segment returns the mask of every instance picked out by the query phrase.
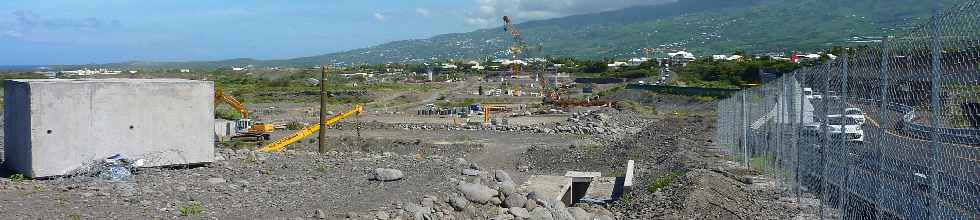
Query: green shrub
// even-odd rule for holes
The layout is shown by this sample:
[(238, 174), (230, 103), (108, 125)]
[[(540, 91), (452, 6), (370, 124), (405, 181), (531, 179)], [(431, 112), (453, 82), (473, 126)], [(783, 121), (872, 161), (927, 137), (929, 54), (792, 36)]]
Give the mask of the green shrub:
[(179, 208), (180, 216), (188, 217), (189, 216), (195, 216), (199, 215), (203, 212), (203, 208), (201, 207), (201, 203), (197, 201), (189, 201), (189, 202), (181, 204)]
[(9, 177), (12, 182), (17, 183), (22, 183), (26, 179), (24, 175), (22, 174), (14, 174)]
[(682, 171), (677, 171), (671, 174), (660, 178), (651, 183), (647, 188), (647, 192), (654, 193), (665, 187), (666, 187), (676, 179), (686, 174), (686, 172)]
[(286, 129), (289, 130), (299, 130), (305, 127), (302, 123), (296, 122), (290, 122), (286, 124)]
[(237, 120), (242, 119), (242, 116), (240, 112), (234, 110), (222, 108), (219, 108), (215, 110), (215, 117), (218, 118), (229, 120)]

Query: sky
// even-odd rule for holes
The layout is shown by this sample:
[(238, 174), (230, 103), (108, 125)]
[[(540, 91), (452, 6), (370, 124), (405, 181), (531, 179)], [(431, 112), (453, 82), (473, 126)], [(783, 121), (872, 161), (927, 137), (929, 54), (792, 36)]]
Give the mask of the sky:
[(510, 15), (520, 22), (599, 12), (674, 0), (371, 0), (302, 0), (280, 1), (238, 0), (43, 0), (2, 0), (0, 4), (0, 65), (89, 64), (134, 61), (201, 61), (239, 58), (282, 59), (310, 56), (361, 48), (398, 40), (426, 38), (441, 34), (462, 32), (501, 26), (500, 16)]

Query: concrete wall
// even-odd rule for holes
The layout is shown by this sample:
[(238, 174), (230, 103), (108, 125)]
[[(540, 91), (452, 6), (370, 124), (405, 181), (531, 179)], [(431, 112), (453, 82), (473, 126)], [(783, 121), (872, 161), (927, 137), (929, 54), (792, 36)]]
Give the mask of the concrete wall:
[(144, 159), (147, 166), (158, 166), (212, 162), (214, 155), (213, 82), (170, 79), (135, 80), (125, 79), (91, 80), (47, 80), (11, 80), (6, 82), (5, 93), (5, 156), (6, 166), (13, 171), (33, 177), (40, 177), (64, 175), (96, 160), (119, 154), (131, 159)]

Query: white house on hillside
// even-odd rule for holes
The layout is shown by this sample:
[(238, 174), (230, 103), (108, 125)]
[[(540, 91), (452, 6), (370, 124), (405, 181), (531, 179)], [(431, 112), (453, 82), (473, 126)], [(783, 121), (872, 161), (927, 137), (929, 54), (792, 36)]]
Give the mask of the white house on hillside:
[(608, 67), (613, 68), (624, 67), (630, 65), (626, 62), (617, 61), (607, 65)]
[(668, 54), (669, 56), (673, 58), (678, 58), (682, 59), (695, 60), (696, 58), (694, 54), (686, 51), (677, 51), (679, 52), (669, 53)]
[(630, 66), (638, 66), (645, 62), (652, 60), (650, 58), (642, 57), (640, 58), (633, 58), (628, 61)]

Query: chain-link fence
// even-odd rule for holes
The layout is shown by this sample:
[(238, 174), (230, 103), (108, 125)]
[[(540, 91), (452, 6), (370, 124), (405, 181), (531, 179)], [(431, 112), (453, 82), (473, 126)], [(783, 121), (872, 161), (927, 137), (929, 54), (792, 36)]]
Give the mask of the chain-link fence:
[(976, 1), (968, 1), (941, 14), (937, 11), (932, 20), (904, 36), (891, 37), (863, 46), (846, 49), (838, 58), (819, 61), (758, 87), (744, 90), (718, 104), (718, 124), (717, 141), (726, 147), (732, 160), (772, 176), (790, 197), (820, 201), (820, 218), (877, 219), (980, 219), (980, 94), (980, 4)]

